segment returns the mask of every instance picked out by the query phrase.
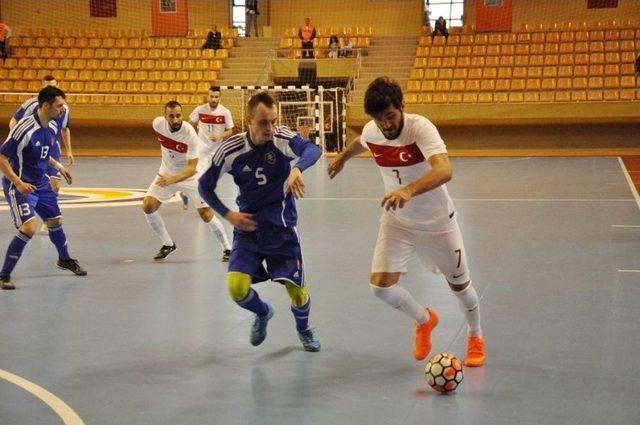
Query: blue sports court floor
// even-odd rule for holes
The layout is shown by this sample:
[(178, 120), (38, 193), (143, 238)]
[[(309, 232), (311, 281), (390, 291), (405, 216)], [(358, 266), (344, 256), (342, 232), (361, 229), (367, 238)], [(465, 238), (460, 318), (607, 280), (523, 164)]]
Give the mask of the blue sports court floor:
[[(311, 319), (323, 344), (321, 353), (305, 353), (297, 340), (285, 290), (275, 283), (260, 284), (257, 289), (277, 309), (266, 342), (256, 348), (248, 343), (251, 315), (238, 307), (227, 296), (224, 267), (217, 244), (193, 209), (183, 212), (178, 202), (168, 203), (160, 210), (179, 249), (162, 264), (150, 260), (160, 245), (145, 222), (139, 200), (159, 166), (159, 159), (79, 158), (73, 169), (76, 188), (131, 188), (132, 206), (109, 192), (75, 191), (105, 202), (62, 206), (71, 252), (90, 273), (83, 279), (54, 268), (55, 251), (45, 234), (32, 239), (12, 277), (19, 289), (0, 292), (0, 424), (181, 424), (293, 424), (464, 424), (485, 425), (640, 424), (640, 320), (640, 210), (617, 158), (539, 158), (453, 159), (454, 179), (448, 186), (457, 207), (475, 284), (482, 298), (481, 311), (487, 346), (487, 364), (481, 369), (465, 369), (465, 381), (455, 394), (442, 396), (429, 389), (422, 374), (423, 365), (412, 359), (413, 324), (370, 294), (368, 279), (383, 192), (380, 174), (370, 159), (352, 160), (334, 182), (325, 177), (326, 159), (305, 173), (308, 198), (299, 203), (300, 225), (313, 308)], [(463, 318), (443, 279), (414, 264), (401, 282), (422, 302), (430, 304), (441, 316), (434, 335), (434, 352), (449, 351), (463, 358), (465, 351)], [(0, 249), (2, 256), (14, 231), (6, 206), (0, 213)], [(225, 177), (219, 192), (233, 206), (233, 182)]]

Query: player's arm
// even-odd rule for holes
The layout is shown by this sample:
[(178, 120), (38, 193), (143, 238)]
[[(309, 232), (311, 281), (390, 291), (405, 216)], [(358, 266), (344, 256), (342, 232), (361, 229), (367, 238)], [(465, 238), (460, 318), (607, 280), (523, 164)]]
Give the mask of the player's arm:
[(32, 192), (37, 188), (33, 185), (28, 183), (23, 182), (19, 177), (13, 170), (8, 160), (8, 158), (4, 153), (0, 153), (0, 171), (11, 181), (21, 194), (24, 194)]
[(302, 172), (316, 163), (323, 153), (320, 148), (314, 144), (304, 139), (298, 134), (288, 130), (283, 130), (282, 136), (289, 140), (289, 147), (298, 160), (291, 170), (285, 190), (285, 195), (292, 191), (295, 198), (299, 199), (303, 197), (305, 188), (304, 182), (302, 178)]
[(165, 176), (158, 174), (159, 177), (155, 183), (162, 187), (177, 183), (185, 180), (191, 177), (196, 174), (196, 170), (198, 158), (189, 159), (187, 163), (187, 167), (180, 173), (172, 176)]
[(72, 150), (71, 139), (71, 133), (69, 128), (65, 127), (62, 131), (62, 139), (66, 154), (67, 156), (69, 166), (70, 165), (74, 164), (74, 158)]
[(230, 128), (221, 133), (217, 134), (213, 134), (210, 136), (210, 140), (215, 143), (223, 141), (233, 135), (233, 128)]
[(60, 163), (50, 156), (49, 159), (49, 165), (53, 167), (58, 170), (65, 179), (66, 180), (68, 184), (72, 184), (72, 176), (70, 172)]
[(368, 150), (361, 144), (361, 135), (352, 140), (345, 150), (332, 160), (328, 167), (328, 173), (330, 178), (333, 179), (338, 173), (342, 171), (345, 163), (352, 158)]
[(13, 116), (10, 120), (9, 125), (9, 129), (12, 130), (15, 126), (17, 123), (17, 121)]
[(451, 180), (452, 174), (452, 169), (447, 153), (441, 153), (430, 156), (428, 159), (431, 168), (424, 176), (401, 188), (385, 195), (381, 202), (381, 206), (386, 210), (400, 208), (412, 198), (416, 196), (434, 189)]
[(235, 227), (244, 231), (254, 231), (257, 227), (257, 223), (251, 219), (251, 214), (233, 211), (227, 208), (217, 195), (215, 191), (219, 177), (224, 168), (224, 159), (221, 164), (216, 161), (218, 159), (215, 155), (212, 164), (206, 172), (199, 178), (198, 189), (199, 193), (203, 200), (217, 212), (221, 216), (231, 223)]

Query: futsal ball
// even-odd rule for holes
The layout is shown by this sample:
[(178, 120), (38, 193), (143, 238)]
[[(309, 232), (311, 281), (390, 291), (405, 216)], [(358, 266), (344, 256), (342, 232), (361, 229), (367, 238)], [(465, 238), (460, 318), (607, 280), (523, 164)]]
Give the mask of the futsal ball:
[(463, 379), (463, 367), (461, 362), (452, 354), (444, 352), (435, 355), (429, 360), (425, 367), (426, 378), (429, 385), (438, 392), (445, 393), (454, 391), (461, 383)]

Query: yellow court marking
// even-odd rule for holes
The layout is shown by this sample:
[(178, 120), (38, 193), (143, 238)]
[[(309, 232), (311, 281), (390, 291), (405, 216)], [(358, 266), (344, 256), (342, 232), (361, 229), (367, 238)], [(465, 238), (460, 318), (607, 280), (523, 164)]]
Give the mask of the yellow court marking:
[(65, 425), (85, 425), (83, 421), (76, 412), (72, 409), (63, 401), (45, 389), (21, 377), (0, 369), (0, 378), (18, 386), (35, 396), (49, 406), (62, 420)]

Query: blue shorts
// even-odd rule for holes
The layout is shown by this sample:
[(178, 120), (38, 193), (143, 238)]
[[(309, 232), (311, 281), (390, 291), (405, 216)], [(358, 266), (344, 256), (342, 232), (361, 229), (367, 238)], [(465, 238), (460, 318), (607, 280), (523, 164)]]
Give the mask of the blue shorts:
[(267, 226), (259, 226), (258, 230), (252, 232), (234, 231), (233, 245), (228, 268), (228, 272), (239, 272), (251, 275), (253, 284), (270, 279), (281, 283), (290, 282), (298, 286), (304, 286), (304, 274), (302, 254), (299, 238), (295, 228), (290, 228)]
[(6, 201), (8, 202), (15, 227), (18, 228), (23, 224), (33, 218), (36, 214), (44, 220), (60, 217), (61, 213), (57, 200), (57, 196), (48, 183), (39, 186), (34, 192), (26, 194), (21, 194), (11, 182), (7, 179), (3, 177), (2, 181)]
[[(61, 157), (61, 152), (60, 143), (61, 142), (57, 141), (51, 145), (50, 156), (54, 159), (59, 162)], [(49, 178), (61, 179), (61, 175), (59, 170), (51, 166), (48, 166), (46, 173)]]

